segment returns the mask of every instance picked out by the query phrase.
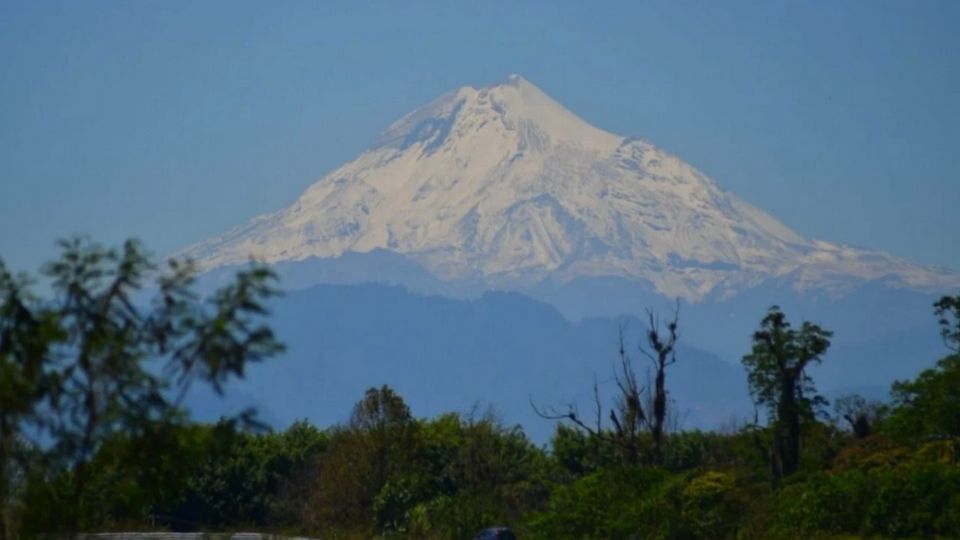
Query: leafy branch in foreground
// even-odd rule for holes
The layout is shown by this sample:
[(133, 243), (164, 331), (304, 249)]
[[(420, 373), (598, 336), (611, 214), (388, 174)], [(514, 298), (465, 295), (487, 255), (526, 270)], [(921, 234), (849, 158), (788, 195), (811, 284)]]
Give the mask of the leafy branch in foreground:
[[(82, 239), (60, 241), (61, 257), (42, 268), (53, 293), (44, 299), (31, 292), (29, 278), (12, 275), (0, 261), (0, 440), (0, 539), (9, 537), (15, 520), (16, 480), (21, 474), (26, 452), (40, 449), (70, 477), (69, 500), (73, 531), (79, 526), (83, 511), (81, 498), (88, 478), (86, 467), (105, 441), (118, 434), (138, 435), (157, 423), (178, 423), (186, 416), (180, 405), (192, 383), (199, 380), (220, 393), (231, 377), (242, 377), (248, 362), (265, 360), (283, 349), (263, 320), (267, 313), (264, 303), (279, 292), (274, 288), (275, 276), (265, 267), (254, 264), (238, 273), (234, 281), (205, 299), (194, 291), (196, 270), (188, 261), (172, 260), (160, 271), (137, 242), (128, 240), (120, 250), (109, 249)], [(151, 293), (145, 288), (152, 275), (157, 289)]]

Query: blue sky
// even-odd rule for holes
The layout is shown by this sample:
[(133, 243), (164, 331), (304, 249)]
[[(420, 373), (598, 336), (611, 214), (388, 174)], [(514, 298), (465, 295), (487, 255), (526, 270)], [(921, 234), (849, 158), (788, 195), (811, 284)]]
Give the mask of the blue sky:
[(17, 269), (33, 269), (52, 254), (54, 239), (81, 232), (111, 243), (136, 235), (159, 255), (222, 231), (255, 215), (289, 205), (309, 183), (361, 152), (390, 122), (446, 91), (464, 85), (487, 85), (518, 72), (591, 123), (618, 134), (643, 136), (694, 165), (739, 196), (767, 210), (804, 235), (889, 251), (918, 262), (960, 268), (960, 11), (960, 2), (808, 1), (784, 2), (379, 2), (74, 2), (0, 0), (0, 257)]

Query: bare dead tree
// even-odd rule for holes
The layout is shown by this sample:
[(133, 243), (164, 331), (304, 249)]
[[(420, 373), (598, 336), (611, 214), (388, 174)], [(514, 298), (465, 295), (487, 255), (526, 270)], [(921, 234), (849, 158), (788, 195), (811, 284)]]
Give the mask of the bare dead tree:
[(589, 434), (596, 440), (608, 443), (617, 448), (626, 464), (635, 465), (641, 463), (641, 435), (645, 427), (649, 427), (649, 422), (642, 403), (644, 389), (638, 382), (631, 360), (627, 355), (622, 326), (619, 331), (619, 364), (614, 374), (614, 379), (619, 391), (614, 407), (609, 410), (608, 417), (612, 426), (611, 431), (603, 428), (603, 411), (598, 384), (595, 379), (593, 385), (594, 417), (592, 426), (580, 413), (575, 403), (566, 403), (565, 408), (549, 407), (539, 407), (531, 401), (531, 405), (537, 415), (542, 418), (551, 420), (568, 421)]
[(646, 346), (640, 346), (641, 353), (652, 361), (655, 373), (655, 379), (652, 408), (653, 416), (649, 423), (653, 441), (653, 458), (657, 464), (662, 463), (663, 455), (663, 439), (665, 423), (667, 416), (667, 394), (665, 382), (666, 368), (676, 362), (676, 353), (675, 348), (679, 335), (678, 319), (679, 315), (679, 301), (675, 306), (672, 319), (666, 323), (662, 332), (659, 316), (647, 309), (648, 325), (646, 336)]
[(622, 325), (618, 330), (619, 344), (619, 372), (615, 373), (615, 381), (619, 391), (616, 401), (616, 412), (610, 410), (610, 418), (617, 436), (620, 441), (627, 462), (634, 464), (640, 462), (640, 434), (643, 427), (647, 425), (649, 421), (642, 404), (642, 396), (644, 388), (639, 385), (632, 363), (626, 352)]
[(558, 406), (538, 406), (531, 399), (530, 404), (535, 413), (543, 419), (558, 421), (569, 421), (578, 428), (590, 435), (595, 444), (595, 457), (599, 457), (600, 453), (599, 443), (607, 443), (617, 445), (618, 441), (611, 434), (603, 428), (602, 415), (602, 407), (599, 395), (599, 389), (596, 380), (594, 380), (593, 389), (593, 399), (595, 407), (595, 417), (591, 423), (580, 412), (576, 402), (571, 402)]

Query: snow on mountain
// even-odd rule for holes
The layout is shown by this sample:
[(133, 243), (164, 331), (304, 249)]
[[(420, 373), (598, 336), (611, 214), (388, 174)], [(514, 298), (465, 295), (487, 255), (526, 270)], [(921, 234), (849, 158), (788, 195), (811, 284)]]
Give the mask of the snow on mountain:
[(502, 288), (530, 286), (546, 279), (562, 282), (578, 277), (613, 276), (646, 281), (662, 294), (696, 300), (710, 294), (731, 294), (772, 278), (788, 279), (799, 289), (841, 290), (859, 281), (883, 279), (896, 286), (933, 290), (960, 286), (960, 274), (914, 265), (887, 254), (805, 239), (769, 215), (725, 191), (703, 173), (644, 140), (618, 136), (589, 125), (521, 77), (512, 75), (502, 84), (480, 89), (462, 87), (403, 117), (387, 129), (373, 147), (310, 186), (290, 208), (259, 216), (221, 236), (194, 245), (181, 252), (208, 269), (256, 258), (272, 263), (384, 249), (408, 256), (443, 280), (478, 282)]

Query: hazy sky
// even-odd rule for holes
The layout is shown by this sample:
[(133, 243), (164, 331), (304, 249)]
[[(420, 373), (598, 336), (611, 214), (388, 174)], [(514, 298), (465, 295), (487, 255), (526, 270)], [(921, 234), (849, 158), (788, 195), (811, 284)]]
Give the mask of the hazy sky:
[(290, 204), (308, 184), (363, 151), (390, 122), (452, 88), (492, 84), (518, 72), (590, 123), (619, 134), (643, 136), (704, 171), (730, 191), (768, 211), (804, 235), (885, 250), (922, 263), (960, 267), (960, 1), (689, 2), (455, 2), (381, 2), (357, 8), (358, 2), (23, 1), (0, 0), (0, 257), (17, 269), (32, 269), (51, 254), (54, 239), (82, 231), (106, 243), (137, 235), (159, 255), (218, 233), (251, 217)]

